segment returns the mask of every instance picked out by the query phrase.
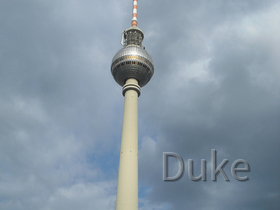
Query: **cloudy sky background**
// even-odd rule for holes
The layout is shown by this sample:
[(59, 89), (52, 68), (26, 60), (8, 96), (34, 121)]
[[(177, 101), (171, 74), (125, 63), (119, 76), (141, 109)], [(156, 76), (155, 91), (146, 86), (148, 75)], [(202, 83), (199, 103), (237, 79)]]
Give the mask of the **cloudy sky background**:
[[(144, 45), (154, 60), (155, 74), (149, 84), (143, 88), (139, 103), (139, 206), (140, 210), (199, 209), (277, 209), (280, 205), (280, 137), (280, 47), (280, 2), (275, 0), (260, 1), (252, 0), (198, 0), (158, 1), (139, 0), (138, 11), (139, 26), (145, 33)], [(123, 106), (124, 99), (121, 93), (121, 88), (113, 79), (110, 72), (111, 59), (120, 48), (121, 32), (130, 26), (132, 14), (132, 0), (107, 1), (87, 0), (24, 0), (0, 0), (0, 209), (11, 210), (39, 210), (114, 209), (115, 204)], [(197, 176), (200, 172), (200, 159), (207, 159), (207, 181), (194, 182), (189, 179), (186, 172), (178, 182), (163, 182), (162, 177), (162, 152), (177, 152), (184, 160), (193, 159)], [(224, 158), (230, 161), (224, 169), (231, 182), (226, 182), (219, 173), (216, 182), (211, 181), (211, 149), (216, 149), (218, 165)], [(250, 165), (252, 171), (238, 175), (250, 177), (248, 182), (237, 182), (230, 173), (230, 166), (237, 159), (245, 159)], [(170, 174), (176, 171), (178, 166), (175, 159), (170, 159)]]

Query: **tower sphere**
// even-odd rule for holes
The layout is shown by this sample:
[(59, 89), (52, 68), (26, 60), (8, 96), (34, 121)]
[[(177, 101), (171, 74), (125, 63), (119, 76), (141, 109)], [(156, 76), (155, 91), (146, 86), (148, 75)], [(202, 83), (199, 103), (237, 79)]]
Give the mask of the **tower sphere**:
[(137, 80), (140, 86), (141, 87), (145, 86), (149, 81), (153, 75), (154, 69), (153, 61), (151, 57), (142, 45), (142, 41), (144, 37), (143, 32), (138, 27), (132, 26), (124, 31), (123, 35), (123, 39), (125, 39), (124, 44), (124, 48), (118, 51), (113, 58), (111, 66), (111, 72), (115, 80), (119, 85), (123, 86), (127, 79), (133, 78)]

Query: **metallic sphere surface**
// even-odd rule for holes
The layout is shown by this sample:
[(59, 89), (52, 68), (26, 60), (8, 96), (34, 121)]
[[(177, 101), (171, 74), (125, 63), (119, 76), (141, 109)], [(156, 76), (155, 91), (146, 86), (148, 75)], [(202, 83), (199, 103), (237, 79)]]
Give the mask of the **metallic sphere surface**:
[(130, 78), (132, 78), (137, 79), (140, 86), (141, 87), (145, 86), (149, 81), (153, 75), (154, 73), (154, 68), (153, 61), (151, 57), (145, 49), (136, 45), (129, 45), (119, 50), (113, 58), (111, 66), (111, 72), (114, 78), (118, 84), (122, 86), (124, 85), (126, 80)]

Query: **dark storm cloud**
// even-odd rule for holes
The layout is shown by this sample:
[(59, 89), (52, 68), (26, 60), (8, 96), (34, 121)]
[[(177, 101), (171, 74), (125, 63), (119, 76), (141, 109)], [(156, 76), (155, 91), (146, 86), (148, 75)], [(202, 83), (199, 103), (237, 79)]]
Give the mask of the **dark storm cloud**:
[[(144, 45), (153, 58), (155, 65), (155, 75), (147, 86), (143, 88), (139, 103), (139, 155), (140, 209), (275, 209), (279, 204), (279, 124), (279, 43), (279, 3), (275, 1), (144, 1), (139, 1), (139, 26), (145, 33)], [(121, 47), (120, 42), (122, 30), (130, 26), (132, 1), (14, 1), (0, 3), (0, 143), (0, 209), (114, 209), (123, 106), (121, 87), (116, 84), (110, 73), (111, 59)], [(162, 153), (168, 151), (178, 153), (185, 160), (194, 159), (195, 173), (200, 173), (200, 159), (207, 159), (207, 182), (192, 182), (185, 173), (181, 180), (169, 183), (162, 181)], [(225, 170), (231, 182), (225, 182), (220, 174), (217, 181), (212, 183), (210, 175), (211, 149), (217, 149), (218, 164), (225, 158), (230, 160)], [(230, 167), (234, 160), (243, 158), (251, 165), (251, 172), (245, 174), (251, 179), (246, 182), (238, 182), (230, 175)], [(171, 171), (176, 172), (175, 161), (171, 164)]]
[[(1, 99), (1, 129), (0, 191), (1, 209), (74, 209), (78, 206), (83, 209), (95, 207), (100, 209), (109, 208), (114, 205), (114, 195), (115, 181), (97, 182), (105, 179), (103, 169), (98, 168), (95, 160), (91, 158), (94, 153), (102, 149), (104, 154), (109, 152), (113, 155), (108, 160), (115, 157), (110, 151), (115, 146), (114, 135), (115, 129), (113, 120), (119, 116), (115, 112), (115, 105), (109, 102), (114, 99), (118, 92), (114, 92), (115, 84), (111, 77), (109, 69), (110, 63), (113, 53), (106, 53), (110, 47), (107, 43), (111, 36), (109, 29), (104, 27), (110, 21), (110, 17), (103, 13), (98, 13), (99, 9), (105, 11), (105, 4), (89, 1), (84, 5), (77, 1), (36, 1), (1, 1), (1, 14), (0, 21), (1, 33), (0, 37)], [(112, 133), (108, 133), (106, 126), (111, 127)], [(118, 4), (112, 3), (118, 13)], [(115, 13), (109, 7), (107, 12)], [(100, 18), (104, 19), (102, 23), (96, 20)]]
[[(149, 13), (153, 18), (146, 20), (146, 25), (150, 25), (152, 44), (150, 49), (146, 47), (155, 61), (156, 70), (155, 76), (147, 87), (142, 90), (148, 92), (140, 97), (140, 114), (140, 122), (144, 124), (148, 122), (148, 127), (156, 124), (158, 131), (157, 135), (152, 131), (146, 132), (152, 139), (143, 138), (143, 148), (140, 152), (140, 179), (144, 185), (151, 186), (151, 190), (147, 198), (158, 203), (172, 203), (172, 209), (219, 209), (230, 208), (253, 209), (276, 208), (279, 204), (279, 183), (276, 179), (279, 175), (279, 137), (279, 90), (279, 63), (274, 55), (280, 51), (275, 49), (274, 45), (279, 43), (277, 24), (279, 17), (275, 12), (280, 6), (273, 1), (264, 3), (256, 2), (208, 1), (204, 2), (173, 4), (165, 7), (155, 6), (153, 15)], [(192, 158), (197, 165), (197, 174), (200, 170), (200, 159), (206, 159), (210, 167), (211, 149), (217, 149), (219, 161), (225, 158), (230, 160), (225, 170), (232, 182), (226, 183), (219, 174), (217, 183), (211, 183), (209, 170), (207, 183), (199, 182), (192, 182), (188, 177), (186, 171), (184, 177), (180, 181), (173, 183), (166, 183), (162, 181), (162, 152), (171, 151), (180, 154), (186, 162)], [(230, 175), (230, 165), (238, 158), (246, 159), (250, 164), (252, 169), (248, 175), (251, 181), (239, 183)], [(154, 151), (150, 153), (145, 144), (154, 144)], [(154, 49), (161, 49), (160, 53), (153, 53)], [(160, 38), (156, 37), (156, 33), (163, 34)], [(162, 20), (162, 24), (156, 20)]]

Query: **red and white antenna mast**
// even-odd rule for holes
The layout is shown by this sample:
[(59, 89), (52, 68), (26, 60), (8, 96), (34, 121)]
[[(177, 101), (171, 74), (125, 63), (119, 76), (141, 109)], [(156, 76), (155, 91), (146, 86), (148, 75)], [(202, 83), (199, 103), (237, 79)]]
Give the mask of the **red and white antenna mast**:
[(132, 25), (130, 26), (137, 26), (138, 21), (137, 20), (137, 0), (133, 0), (133, 10)]

